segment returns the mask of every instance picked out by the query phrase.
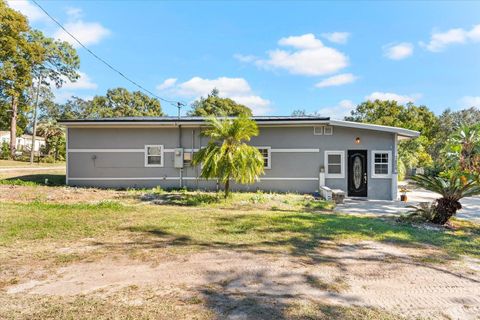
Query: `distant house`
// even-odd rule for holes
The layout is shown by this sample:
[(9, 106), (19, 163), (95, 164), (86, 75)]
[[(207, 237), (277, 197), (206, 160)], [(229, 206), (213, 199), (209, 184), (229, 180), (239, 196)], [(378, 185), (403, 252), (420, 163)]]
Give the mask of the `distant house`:
[[(16, 147), (17, 151), (27, 151), (31, 150), (32, 142), (32, 135), (24, 134), (25, 135), (18, 136), (16, 139)], [(34, 150), (35, 152), (39, 152), (40, 151), (42, 147), (46, 145), (46, 140), (42, 137), (36, 136), (35, 141), (35, 146)], [(10, 145), (10, 132), (8, 131), (0, 131), (0, 143), (2, 143), (6, 142)]]
[[(253, 117), (260, 129), (260, 135), (251, 139), (250, 144), (257, 147), (264, 157), (265, 174), (254, 185), (232, 185), (235, 190), (258, 190), (310, 193), (327, 189), (341, 190), (349, 197), (360, 197), (372, 199), (397, 199), (397, 141), (419, 136), (418, 132), (401, 128), (334, 120), (324, 117)], [(118, 187), (150, 187), (159, 185), (164, 188), (181, 187), (208, 189), (216, 189), (216, 181), (200, 179), (201, 167), (191, 165), (192, 155), (208, 143), (207, 137), (201, 135), (201, 131), (208, 125), (203, 117), (131, 117), (127, 118), (70, 120), (60, 121), (67, 129), (67, 184), (77, 186)]]

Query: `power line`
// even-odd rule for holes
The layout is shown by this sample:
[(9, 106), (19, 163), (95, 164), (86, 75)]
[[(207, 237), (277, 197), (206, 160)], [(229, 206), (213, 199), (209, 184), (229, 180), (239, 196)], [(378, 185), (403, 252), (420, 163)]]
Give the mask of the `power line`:
[(71, 33), (57, 20), (46, 11), (36, 0), (31, 1), (38, 7), (55, 23), (72, 38), (82, 47), (93, 56), (104, 64), (109, 68), (134, 85), (145, 92), (154, 97), (160, 100), (168, 103), (176, 107), (186, 106), (184, 102), (169, 100), (161, 97), (155, 94), (141, 85), (137, 82), (131, 79), (114, 67), (108, 62), (99, 56), (91, 50), (86, 46)]

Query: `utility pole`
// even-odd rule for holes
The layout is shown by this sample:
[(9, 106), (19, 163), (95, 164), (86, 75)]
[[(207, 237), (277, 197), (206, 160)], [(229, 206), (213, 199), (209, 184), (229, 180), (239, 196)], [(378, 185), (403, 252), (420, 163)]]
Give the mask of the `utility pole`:
[(30, 163), (32, 166), (34, 161), (35, 143), (36, 134), (37, 120), (37, 112), (39, 99), (39, 95), (41, 86), (42, 78), (42, 74), (40, 71), (39, 81), (37, 87), (33, 116), (32, 141), (30, 157)]
[(178, 119), (182, 118), (181, 117), (181, 107), (184, 105), (180, 102), (177, 102), (178, 114)]

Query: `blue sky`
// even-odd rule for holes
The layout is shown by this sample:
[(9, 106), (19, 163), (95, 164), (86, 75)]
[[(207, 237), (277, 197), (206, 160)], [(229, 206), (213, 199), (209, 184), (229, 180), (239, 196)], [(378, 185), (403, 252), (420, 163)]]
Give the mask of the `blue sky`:
[[(402, 103), (409, 101), (428, 106), (438, 114), (448, 107), (455, 110), (463, 107), (480, 106), (480, 2), (292, 2), (231, 2), (83, 1), (52, 1), (38, 0), (40, 4), (94, 51), (130, 77), (161, 97), (189, 102), (217, 87), (221, 93), (249, 106), (259, 115), (287, 115), (297, 108), (341, 119), (357, 104), (369, 98), (394, 99)], [(62, 101), (73, 95), (88, 98), (117, 86), (137, 89), (79, 48), (82, 77), (77, 83), (69, 84), (57, 92), (57, 100)], [(49, 35), (71, 41), (30, 1), (10, 0), (9, 4), (29, 17), (32, 25)], [(170, 114), (176, 114), (175, 108), (163, 102), (163, 109)]]

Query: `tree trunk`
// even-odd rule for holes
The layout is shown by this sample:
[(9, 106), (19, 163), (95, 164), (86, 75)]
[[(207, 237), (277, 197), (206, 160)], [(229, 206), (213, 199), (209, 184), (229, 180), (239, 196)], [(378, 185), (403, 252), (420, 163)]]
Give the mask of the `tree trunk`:
[(12, 112), (10, 126), (10, 153), (13, 160), (15, 157), (16, 148), (17, 128), (17, 122), (18, 102), (18, 97), (14, 96), (12, 98)]
[(225, 198), (228, 198), (230, 191), (230, 179), (227, 179), (226, 183), (225, 181)]
[(436, 211), (436, 215), (432, 222), (434, 223), (443, 225), (443, 224), (447, 223), (450, 218), (455, 215), (458, 210), (462, 208), (462, 207), (459, 201), (453, 200), (446, 198), (441, 198), (436, 200), (435, 211)]
[(42, 76), (40, 76), (37, 88), (36, 94), (36, 98), (34, 108), (33, 118), (32, 133), (32, 143), (30, 157), (30, 164), (33, 164), (34, 160), (35, 146), (36, 135), (37, 119), (37, 113), (39, 97), (40, 88), (42, 80)]

